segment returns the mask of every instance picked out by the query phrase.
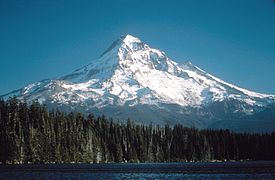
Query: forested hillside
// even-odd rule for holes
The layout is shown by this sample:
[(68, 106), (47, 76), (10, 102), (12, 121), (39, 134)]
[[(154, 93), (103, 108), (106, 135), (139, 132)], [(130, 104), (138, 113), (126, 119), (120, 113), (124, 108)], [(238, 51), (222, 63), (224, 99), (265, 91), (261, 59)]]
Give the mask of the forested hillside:
[(228, 130), (200, 130), (192, 128), (188, 128), (178, 125), (171, 127), (167, 125), (164, 127), (152, 124), (148, 126), (135, 124), (129, 119), (126, 123), (122, 123), (117, 120), (108, 119), (104, 116), (96, 117), (91, 114), (86, 117), (82, 114), (77, 112), (72, 112), (68, 114), (63, 113), (57, 110), (50, 111), (45, 107), (36, 102), (29, 106), (25, 103), (19, 102), (16, 98), (12, 98), (7, 101), (0, 100), (0, 163), (60, 163), (83, 162), (87, 163), (124, 162), (155, 162), (188, 161), (234, 160), (275, 160), (275, 133), (269, 134), (251, 134), (233, 133)]

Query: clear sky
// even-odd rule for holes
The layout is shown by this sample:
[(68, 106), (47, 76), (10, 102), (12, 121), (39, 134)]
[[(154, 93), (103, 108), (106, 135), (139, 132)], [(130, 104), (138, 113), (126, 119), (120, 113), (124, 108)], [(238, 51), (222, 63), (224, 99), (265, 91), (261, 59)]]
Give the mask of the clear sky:
[(226, 81), (247, 89), (259, 92), (275, 94), (275, 2), (271, 0), (178, 0), (89, 0), (85, 1), (77, 0), (73, 1), (65, 0), (27, 0), (0, 0), (0, 95), (33, 82), (48, 78), (58, 77), (84, 65), (95, 59), (116, 39), (121, 35), (128, 34), (138, 37), (152, 47), (160, 49), (165, 52), (170, 58), (179, 63), (189, 60), (194, 64), (208, 72)]

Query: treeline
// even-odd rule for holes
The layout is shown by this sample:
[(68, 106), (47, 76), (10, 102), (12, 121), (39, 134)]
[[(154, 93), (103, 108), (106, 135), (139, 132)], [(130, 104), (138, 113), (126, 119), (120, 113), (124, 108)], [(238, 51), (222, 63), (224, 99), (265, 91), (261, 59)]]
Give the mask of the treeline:
[(228, 130), (200, 130), (192, 128), (187, 128), (180, 125), (162, 127), (153, 125), (138, 125), (129, 120), (125, 123), (114, 122), (104, 116), (96, 117), (91, 114), (86, 117), (83, 114), (76, 112), (65, 114), (59, 111), (50, 111), (45, 107), (36, 102), (29, 106), (25, 103), (19, 102), (16, 98), (12, 98), (7, 101), (0, 100), (0, 163), (60, 163), (83, 162), (87, 163), (124, 162), (163, 162), (229, 160), (275, 160), (275, 133), (269, 134), (255, 134), (233, 133)]

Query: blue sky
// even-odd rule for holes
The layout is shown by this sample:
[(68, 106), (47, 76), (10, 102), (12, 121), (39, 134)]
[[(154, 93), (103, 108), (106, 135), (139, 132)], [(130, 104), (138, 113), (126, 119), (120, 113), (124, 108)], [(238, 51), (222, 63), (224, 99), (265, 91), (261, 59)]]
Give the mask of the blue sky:
[(179, 63), (189, 60), (194, 64), (220, 78), (226, 81), (247, 89), (259, 92), (275, 94), (275, 3), (271, 0), (234, 0), (195, 0), (171, 0), (167, 1), (155, 0), (112, 0), (92, 0), (88, 1), (49, 0), (45, 1), (0, 0), (0, 95), (33, 82), (48, 78), (56, 77), (70, 72), (77, 68), (87, 64), (98, 57), (113, 41), (123, 34), (132, 34), (151, 46), (165, 51), (170, 58)]

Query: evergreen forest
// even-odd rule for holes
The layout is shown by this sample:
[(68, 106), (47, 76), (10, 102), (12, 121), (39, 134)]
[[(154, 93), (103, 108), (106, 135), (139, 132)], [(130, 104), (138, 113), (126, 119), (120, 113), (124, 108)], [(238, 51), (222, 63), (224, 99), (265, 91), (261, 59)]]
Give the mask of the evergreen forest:
[(114, 120), (103, 115), (97, 117), (92, 114), (88, 116), (78, 112), (64, 113), (58, 110), (51, 110), (35, 101), (30, 106), (14, 98), (7, 100), (0, 100), (0, 164), (31, 163), (96, 163), (119, 162), (167, 162), (214, 161), (218, 160), (223, 161), (234, 160), (238, 161), (243, 160), (275, 160), (275, 133), (265, 134), (235, 133), (228, 130), (219, 130), (187, 128), (179, 124), (172, 127), (168, 125), (162, 126), (153, 124), (145, 125), (136, 124), (131, 120), (124, 121)]

